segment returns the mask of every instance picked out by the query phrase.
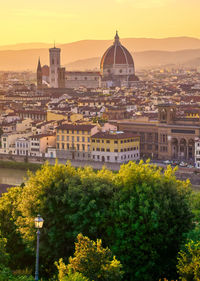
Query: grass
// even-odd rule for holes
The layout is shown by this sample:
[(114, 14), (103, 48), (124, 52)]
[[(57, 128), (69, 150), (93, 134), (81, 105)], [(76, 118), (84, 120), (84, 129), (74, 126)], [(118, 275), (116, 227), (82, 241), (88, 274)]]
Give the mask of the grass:
[(4, 161), (0, 160), (0, 168), (17, 169), (23, 170), (28, 171), (26, 170), (35, 171), (41, 168), (42, 165), (40, 164), (24, 162), (8, 161)]

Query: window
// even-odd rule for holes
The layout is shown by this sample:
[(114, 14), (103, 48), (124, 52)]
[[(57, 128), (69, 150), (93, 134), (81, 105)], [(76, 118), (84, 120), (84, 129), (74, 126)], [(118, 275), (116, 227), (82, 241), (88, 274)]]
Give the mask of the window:
[(113, 142), (116, 144), (118, 144), (118, 141), (116, 140)]
[(85, 144), (82, 144), (82, 150), (85, 151)]
[(57, 141), (59, 141), (59, 135), (57, 135)]
[(111, 152), (110, 151), (109, 147), (108, 149), (106, 149), (107, 152)]
[(152, 145), (148, 144), (147, 146), (147, 150), (152, 150)]
[(101, 151), (104, 152), (106, 150), (103, 148), (101, 148)]
[(93, 138), (92, 143), (95, 143), (95, 140)]
[(67, 141), (69, 141), (69, 136), (67, 136)]
[(77, 136), (77, 142), (79, 142), (79, 136)]
[(64, 135), (62, 135), (62, 141), (64, 141)]
[(110, 156), (107, 156), (107, 160), (109, 161), (110, 160)]
[(102, 140), (102, 143), (104, 143), (104, 140)]
[(98, 143), (100, 143), (100, 140), (95, 141)]
[(77, 149), (79, 152), (80, 148), (80, 145), (78, 143), (77, 145)]
[(110, 143), (110, 140), (107, 140), (106, 143)]
[(82, 142), (85, 142), (85, 137), (82, 137)]
[(118, 152), (118, 149), (115, 149), (114, 152)]
[(66, 148), (65, 147), (63, 142), (62, 145), (62, 149)]
[(90, 138), (88, 136), (88, 142), (90, 142)]
[(115, 155), (115, 161), (119, 160), (118, 159), (117, 155), (116, 157)]
[(59, 149), (59, 143), (57, 143), (57, 149)]
[(74, 142), (74, 136), (72, 136), (72, 142)]

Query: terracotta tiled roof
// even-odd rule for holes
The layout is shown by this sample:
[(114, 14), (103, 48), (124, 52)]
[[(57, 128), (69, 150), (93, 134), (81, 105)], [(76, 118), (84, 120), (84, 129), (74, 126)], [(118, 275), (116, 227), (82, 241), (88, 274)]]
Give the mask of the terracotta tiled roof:
[(64, 124), (58, 127), (57, 128), (57, 129), (66, 130), (76, 130), (89, 131), (97, 125), (83, 124)]
[(92, 136), (90, 137), (93, 138), (108, 139), (123, 139), (130, 138), (139, 137), (137, 136), (132, 133), (126, 132), (117, 132), (119, 133), (113, 132), (112, 133), (108, 131), (106, 132), (99, 132), (95, 134)]

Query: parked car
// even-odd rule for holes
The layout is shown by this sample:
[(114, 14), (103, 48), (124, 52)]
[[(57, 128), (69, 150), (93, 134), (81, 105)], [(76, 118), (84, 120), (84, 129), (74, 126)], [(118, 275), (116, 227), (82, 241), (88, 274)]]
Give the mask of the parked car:
[(182, 161), (179, 165), (181, 167), (187, 167), (188, 164), (186, 162)]
[(168, 160), (166, 160), (162, 162), (167, 165), (172, 164), (172, 161)]

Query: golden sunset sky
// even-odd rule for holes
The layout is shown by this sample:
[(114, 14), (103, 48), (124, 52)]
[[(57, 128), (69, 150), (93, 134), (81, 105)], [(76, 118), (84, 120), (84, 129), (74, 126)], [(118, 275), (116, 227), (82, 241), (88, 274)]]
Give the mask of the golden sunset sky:
[(0, 10), (0, 26), (1, 32), (0, 41), (0, 45), (12, 44), (30, 42), (46, 42), (50, 43), (54, 41), (61, 43), (66, 43), (86, 39), (112, 39), (116, 30), (118, 30), (120, 37), (124, 38), (133, 37), (145, 37), (158, 38), (180, 36), (190, 36), (200, 38), (200, 18), (199, 14), (200, 8), (200, 0), (6, 0), (2, 0)]

